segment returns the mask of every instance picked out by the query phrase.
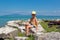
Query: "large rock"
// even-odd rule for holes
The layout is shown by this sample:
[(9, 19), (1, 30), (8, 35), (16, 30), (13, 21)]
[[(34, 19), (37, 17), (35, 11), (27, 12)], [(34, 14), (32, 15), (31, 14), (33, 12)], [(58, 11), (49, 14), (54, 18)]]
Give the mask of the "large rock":
[(41, 33), (36, 35), (35, 39), (38, 40), (60, 40), (60, 33), (58, 32), (52, 32), (48, 33), (42, 33), (44, 34)]

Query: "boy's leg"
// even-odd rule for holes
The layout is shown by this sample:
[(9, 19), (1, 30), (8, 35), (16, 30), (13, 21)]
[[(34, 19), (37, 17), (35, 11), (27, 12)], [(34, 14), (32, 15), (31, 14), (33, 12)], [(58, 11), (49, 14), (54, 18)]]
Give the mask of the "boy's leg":
[(26, 34), (28, 37), (29, 33), (29, 28), (31, 28), (31, 26), (27, 26), (25, 27), (26, 31)]

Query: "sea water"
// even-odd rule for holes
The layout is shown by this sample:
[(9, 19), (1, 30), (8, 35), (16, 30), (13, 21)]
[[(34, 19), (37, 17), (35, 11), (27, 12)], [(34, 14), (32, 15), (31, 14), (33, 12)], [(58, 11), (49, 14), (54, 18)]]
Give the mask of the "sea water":
[[(0, 27), (4, 27), (7, 23), (8, 21), (15, 20), (27, 20), (31, 18), (31, 15), (7, 15), (9, 16), (5, 15), (7, 16), (0, 16)], [(60, 19), (60, 16), (45, 16), (37, 15), (35, 16), (39, 19), (44, 19), (48, 20), (55, 19)]]

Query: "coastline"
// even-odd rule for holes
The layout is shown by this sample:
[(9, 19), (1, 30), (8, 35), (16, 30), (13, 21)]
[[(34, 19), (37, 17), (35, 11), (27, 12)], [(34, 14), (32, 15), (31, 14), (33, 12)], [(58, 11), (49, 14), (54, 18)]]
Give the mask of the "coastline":
[[(8, 19), (0, 19), (0, 27), (2, 27), (7, 24), (8, 21), (12, 21), (17, 20), (25, 21), (29, 20), (29, 18), (23, 19), (25, 18), (21, 19), (16, 18), (18, 19), (11, 18), (13, 19), (6, 18)], [(60, 19), (42, 19), (38, 18), (40, 19), (36, 18), (40, 21), (45, 20), (53, 21), (56, 20), (60, 20)]]
[[(23, 21), (27, 20), (31, 18), (31, 15), (25, 15), (15, 14), (11, 14), (13, 15), (8, 15), (0, 16), (0, 27), (6, 25), (6, 24), (8, 21), (17, 20), (23, 20)], [(40, 15), (36, 15), (37, 19), (40, 20), (55, 20), (60, 19), (60, 16), (48, 16)]]
[[(56, 33), (56, 35), (59, 35), (60, 34), (58, 30), (56, 31), (56, 29), (55, 28), (51, 29), (47, 26), (48, 25), (47, 22), (44, 22), (45, 20), (42, 19), (38, 19), (38, 20), (40, 23), (39, 24), (42, 25), (40, 26), (40, 30), (39, 29), (36, 35), (34, 35), (32, 34), (33, 36), (31, 36), (31, 38), (28, 39), (34, 38), (33, 39), (37, 39), (37, 37), (38, 37), (38, 39), (42, 39), (45, 38), (45, 37), (41, 37), (41, 36), (45, 36), (45, 34), (47, 34), (46, 37), (47, 38), (47, 35), (49, 36), (48, 38), (50, 37), (49, 33), (52, 34), (52, 35)], [(24, 27), (20, 25), (20, 24), (23, 24), (24, 25), (26, 21), (28, 21), (28, 20), (11, 20), (6, 22), (6, 25), (4, 25), (4, 27), (1, 27), (1, 28), (6, 28), (7, 25), (7, 29), (8, 29), (8, 27), (12, 27), (12, 28), (15, 28), (18, 29), (19, 28), (21, 31)], [(25, 31), (22, 31), (21, 32), (19, 31), (19, 34), (18, 37), (21, 37), (21, 34), (23, 35), (22, 39), (24, 37), (24, 33)], [(60, 19), (56, 19), (56, 21), (59, 21)], [(55, 21), (55, 20), (50, 20), (50, 21)], [(32, 30), (36, 31), (33, 28)], [(44, 30), (42, 31), (42, 27)], [(55, 39), (59, 37), (54, 38)], [(40, 34), (41, 36), (39, 36)], [(33, 36), (35, 36), (35, 38)], [(19, 25), (16, 25), (19, 24)], [(51, 36), (54, 37), (54, 36)], [(52, 38), (49, 38), (52, 39)], [(21, 29), (21, 28), (23, 28)], [(49, 21), (49, 20), (48, 20)], [(21, 26), (21, 27), (20, 26)], [(3, 30), (3, 29), (2, 29)], [(6, 29), (5, 29), (6, 30)], [(9, 31), (9, 30), (8, 30)], [(18, 30), (17, 30), (18, 31)], [(14, 33), (15, 34), (15, 33)], [(17, 33), (18, 34), (18, 33)], [(58, 33), (59, 33), (59, 34)], [(13, 35), (12, 36), (13, 36)], [(37, 36), (38, 35), (38, 36)], [(36, 36), (37, 36), (37, 37)], [(12, 37), (13, 38), (13, 37)], [(17, 38), (18, 39), (18, 38)], [(47, 40), (48, 40), (48, 39)]]

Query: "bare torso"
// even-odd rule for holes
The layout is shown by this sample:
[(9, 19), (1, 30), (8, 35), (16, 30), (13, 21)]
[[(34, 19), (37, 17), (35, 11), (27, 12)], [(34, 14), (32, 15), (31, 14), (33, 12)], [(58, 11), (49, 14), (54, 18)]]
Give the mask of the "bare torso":
[(37, 21), (36, 16), (35, 18), (31, 18), (30, 20), (30, 24), (31, 23), (35, 26), (37, 26)]

